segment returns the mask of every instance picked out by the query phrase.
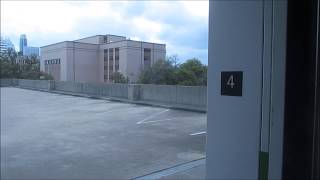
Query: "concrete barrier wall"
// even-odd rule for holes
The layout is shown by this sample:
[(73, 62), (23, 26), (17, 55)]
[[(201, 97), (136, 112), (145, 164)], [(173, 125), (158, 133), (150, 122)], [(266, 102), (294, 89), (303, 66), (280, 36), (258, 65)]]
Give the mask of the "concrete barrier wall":
[(141, 85), (140, 90), (140, 100), (148, 101), (152, 101), (166, 103), (174, 105), (179, 105), (179, 104), (183, 105), (198, 106), (202, 109), (206, 109), (207, 92), (207, 88), (204, 86), (183, 86), (161, 85)]
[(6, 87), (13, 86), (13, 79), (0, 79), (0, 87)]
[(54, 86), (54, 90), (59, 91), (71, 92), (76, 93), (83, 93), (83, 88), (82, 83), (75, 82), (59, 81), (55, 81)]
[(83, 83), (83, 93), (88, 94), (106, 97), (114, 97), (127, 99), (128, 97), (128, 85), (126, 84), (115, 84), (97, 83)]
[(150, 101), (154, 101), (166, 103), (176, 103), (177, 101), (177, 86), (163, 85), (158, 85), (142, 84), (140, 88), (141, 92), (140, 93), (140, 98), (141, 100)]
[(17, 79), (0, 79), (0, 82), (1, 86), (0, 84), (1, 87), (14, 86), (18, 86), (18, 84), (19, 80)]
[(203, 86), (176, 86), (177, 90), (177, 102), (175, 103), (180, 104), (182, 104), (200, 106), (206, 106), (207, 96), (207, 87)]
[(24, 88), (44, 90), (55, 92), (63, 92), (80, 95), (87, 95), (97, 97), (107, 97), (119, 99), (121, 100), (139, 103), (155, 105), (163, 105), (175, 108), (181, 108), (195, 110), (206, 111), (207, 99), (207, 87), (203, 86), (186, 86), (164, 85), (135, 84), (123, 84), (91, 83), (70, 82), (62, 81), (37, 80), (15, 79), (1, 79), (1, 87), (16, 86)]
[(116, 84), (96, 83), (86, 83), (72, 82), (56, 81), (54, 87), (55, 85), (54, 90), (58, 91), (62, 91), (69, 92), (86, 94), (95, 96), (112, 97), (124, 98), (127, 99), (128, 97), (128, 85), (126, 84)]
[(24, 88), (38, 89), (43, 90), (49, 90), (50, 86), (50, 81), (44, 80), (31, 80), (23, 79), (19, 79), (18, 82), (18, 86)]

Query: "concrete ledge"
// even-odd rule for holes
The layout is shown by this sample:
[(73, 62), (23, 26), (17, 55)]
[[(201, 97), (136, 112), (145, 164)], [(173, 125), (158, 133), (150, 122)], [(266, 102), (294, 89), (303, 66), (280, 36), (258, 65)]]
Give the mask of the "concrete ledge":
[(138, 101), (121, 98), (111, 97), (99, 96), (95, 95), (91, 95), (80, 93), (76, 93), (63, 91), (49, 90), (44, 89), (40, 89), (25, 87), (17, 87), (19, 88), (31, 90), (46, 92), (58, 94), (74, 96), (79, 97), (89, 98), (96, 99), (101, 99), (105, 100), (122, 102), (127, 103), (142, 105), (152, 106), (157, 107), (161, 107), (170, 109), (174, 109), (190, 111), (204, 113), (206, 113), (206, 107), (192, 106), (177, 104), (168, 105), (168, 104), (156, 102), (154, 101)]
[(18, 80), (16, 79), (0, 79), (0, 87), (4, 87), (17, 86), (18, 84)]
[[(125, 99), (126, 98), (109, 97), (93, 95), (90, 95), (81, 93), (77, 93), (61, 91), (52, 91), (42, 90), (42, 91), (54, 93), (58, 94), (69, 95), (73, 96), (89, 98), (98, 99), (102, 99), (112, 101), (116, 101), (134, 104), (145, 105), (158, 107), (162, 107), (172, 109), (177, 109), (191, 111), (197, 112), (201, 112), (205, 113), (206, 111), (206, 107), (199, 107), (183, 105), (175, 104), (170, 105), (153, 101), (140, 101)], [(34, 90), (38, 90), (36, 89), (31, 89)]]
[(28, 89), (55, 93), (75, 96), (99, 99), (104, 99), (114, 101), (120, 101), (130, 103), (176, 109), (200, 112), (206, 112), (207, 106), (206, 107), (207, 88), (203, 86), (188, 86), (166, 85), (136, 84), (117, 84), (95, 83), (65, 82), (60, 81), (13, 79), (1, 79), (1, 87), (6, 87), (10, 86)]

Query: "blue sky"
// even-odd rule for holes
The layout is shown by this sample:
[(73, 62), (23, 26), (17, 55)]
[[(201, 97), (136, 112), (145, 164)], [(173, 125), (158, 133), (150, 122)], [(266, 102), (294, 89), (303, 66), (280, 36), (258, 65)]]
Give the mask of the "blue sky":
[(73, 40), (98, 34), (109, 34), (122, 35), (131, 39), (163, 43), (167, 44), (167, 55), (177, 55), (180, 62), (190, 58), (199, 58), (203, 63), (207, 64), (208, 24), (208, 1), (79, 1), (1, 1), (1, 35), (10, 38), (18, 51), (19, 35), (23, 33), (27, 35), (29, 46), (42, 46), (61, 41), (68, 40)]

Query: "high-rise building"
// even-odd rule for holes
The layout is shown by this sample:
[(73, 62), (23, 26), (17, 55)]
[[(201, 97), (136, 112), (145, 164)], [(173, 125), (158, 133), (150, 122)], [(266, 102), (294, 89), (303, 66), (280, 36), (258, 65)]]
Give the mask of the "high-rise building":
[(15, 48), (13, 44), (10, 40), (11, 39), (7, 38), (0, 37), (1, 38), (0, 45), (0, 52), (1, 54), (7, 51), (11, 48), (11, 49), (15, 50)]
[(20, 44), (19, 42), (20, 53), (22, 53), (22, 55), (27, 56), (35, 55), (39, 57), (39, 47), (34, 47), (28, 46), (26, 35), (27, 34), (21, 34), (20, 37)]
[(27, 39), (25, 34), (21, 34), (20, 36), (19, 49), (20, 52), (23, 52), (24, 47), (27, 46)]

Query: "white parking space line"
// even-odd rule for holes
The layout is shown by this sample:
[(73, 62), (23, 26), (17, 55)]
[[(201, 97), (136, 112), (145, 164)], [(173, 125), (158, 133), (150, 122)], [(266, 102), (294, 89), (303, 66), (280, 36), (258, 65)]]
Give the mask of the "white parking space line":
[(169, 119), (164, 119), (149, 121), (144, 121), (138, 124), (142, 124), (153, 123), (165, 121), (171, 121), (169, 120), (179, 119), (177, 118), (167, 118)]
[(192, 136), (197, 135), (206, 134), (206, 131), (201, 131), (203, 132), (199, 132), (190, 134)]
[(148, 120), (157, 116), (170, 110), (171, 109), (166, 109), (162, 111), (149, 116), (138, 122), (137, 123), (137, 124), (141, 124)]

